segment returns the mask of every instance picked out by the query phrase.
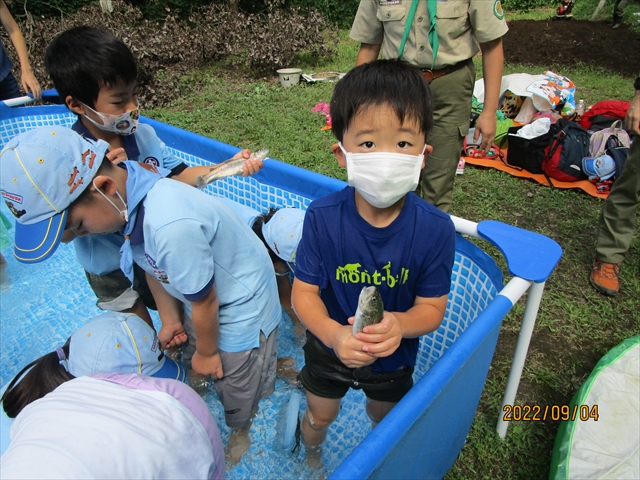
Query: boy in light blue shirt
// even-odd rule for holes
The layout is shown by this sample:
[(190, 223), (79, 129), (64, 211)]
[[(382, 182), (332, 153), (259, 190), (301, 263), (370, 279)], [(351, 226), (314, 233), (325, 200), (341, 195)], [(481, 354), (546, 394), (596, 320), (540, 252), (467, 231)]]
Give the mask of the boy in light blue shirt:
[(234, 429), (228, 448), (238, 440), (244, 449), (231, 461), (237, 461), (250, 444), (246, 435), (260, 400), (272, 393), (275, 385), (277, 342), (277, 327), (281, 317), (273, 268), (265, 247), (248, 226), (221, 201), (183, 183), (164, 178), (144, 168), (137, 162), (126, 161), (115, 165), (105, 157), (109, 145), (105, 141), (91, 142), (64, 126), (38, 128), (18, 135), (6, 145), (0, 156), (0, 193), (5, 200), (12, 203), (16, 222), (16, 250), (33, 251), (34, 255), (53, 254), (63, 235), (82, 236), (120, 232), (124, 237), (120, 267), (129, 280), (133, 278), (133, 260), (146, 271), (162, 322), (158, 337), (166, 348), (186, 341), (182, 303), (189, 305), (196, 341), (191, 367), (200, 375), (210, 375), (224, 408), (227, 424)]
[[(93, 27), (83, 26), (70, 29), (56, 36), (48, 47), (45, 56), (45, 65), (62, 100), (79, 118), (71, 128), (88, 140), (100, 139), (109, 143), (108, 158), (113, 161), (132, 160), (144, 163), (162, 175), (194, 185), (198, 176), (209, 172), (209, 167), (189, 167), (180, 159), (171, 153), (149, 125), (138, 122), (139, 108), (137, 97), (137, 67), (135, 59), (127, 46), (111, 33)], [(77, 259), (85, 270), (88, 280), (98, 298), (97, 307), (106, 310), (133, 312), (152, 325), (146, 306), (155, 310), (155, 303), (148, 289), (144, 272), (135, 266), (133, 281), (128, 280), (119, 269), (120, 250), (124, 239), (116, 233), (98, 237), (91, 235), (74, 239), (70, 233), (62, 241), (74, 241)], [(261, 162), (247, 161), (244, 174), (252, 174), (261, 168)], [(39, 261), (23, 251), (19, 258), (23, 261)], [(249, 157), (249, 151), (245, 150), (235, 156)]]

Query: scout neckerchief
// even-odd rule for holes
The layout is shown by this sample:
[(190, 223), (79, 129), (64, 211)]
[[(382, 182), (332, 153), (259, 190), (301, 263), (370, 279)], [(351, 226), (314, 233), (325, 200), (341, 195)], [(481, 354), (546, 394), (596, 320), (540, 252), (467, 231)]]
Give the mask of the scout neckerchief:
[(160, 174), (143, 167), (137, 162), (133, 161), (123, 162), (127, 170), (128, 176), (126, 182), (128, 221), (124, 228), (123, 233), (125, 240), (120, 250), (120, 267), (129, 280), (133, 283), (133, 254), (130, 239), (131, 232), (133, 231), (137, 218), (138, 208), (150, 189), (154, 186), (156, 182), (164, 177), (166, 172), (163, 168)]
[[(429, 13), (430, 26), (428, 34), (428, 38), (433, 54), (432, 69), (435, 64), (436, 59), (439, 48), (439, 41), (437, 33), (436, 24), (437, 0), (427, 0), (428, 13)], [(419, 0), (412, 0), (412, 4), (408, 13), (405, 26), (405, 30), (403, 36), (399, 50), (398, 58), (402, 57), (408, 36), (412, 27), (413, 21)]]

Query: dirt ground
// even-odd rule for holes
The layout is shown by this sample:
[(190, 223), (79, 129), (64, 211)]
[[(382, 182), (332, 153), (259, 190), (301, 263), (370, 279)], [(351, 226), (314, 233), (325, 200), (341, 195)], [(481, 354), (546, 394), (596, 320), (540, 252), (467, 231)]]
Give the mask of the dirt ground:
[(509, 32), (503, 37), (505, 58), (506, 63), (525, 65), (545, 65), (558, 73), (562, 73), (562, 69), (581, 63), (598, 67), (630, 77), (637, 77), (640, 66), (640, 35), (624, 24), (617, 29), (612, 29), (610, 23), (585, 21), (572, 19), (540, 21), (526, 20), (509, 22)]

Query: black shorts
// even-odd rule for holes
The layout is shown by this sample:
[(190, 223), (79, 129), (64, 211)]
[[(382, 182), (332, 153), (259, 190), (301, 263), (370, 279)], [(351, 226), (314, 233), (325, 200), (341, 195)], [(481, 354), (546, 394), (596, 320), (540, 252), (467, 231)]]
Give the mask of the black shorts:
[(373, 374), (368, 366), (359, 368), (348, 368), (339, 360), (337, 356), (326, 349), (318, 339), (307, 330), (307, 342), (303, 348), (305, 355), (305, 365), (300, 373), (300, 380), (306, 390), (319, 397), (335, 399), (342, 398), (350, 388), (362, 389), (367, 397), (373, 400), (397, 403), (413, 386), (413, 367), (406, 367), (394, 372)]

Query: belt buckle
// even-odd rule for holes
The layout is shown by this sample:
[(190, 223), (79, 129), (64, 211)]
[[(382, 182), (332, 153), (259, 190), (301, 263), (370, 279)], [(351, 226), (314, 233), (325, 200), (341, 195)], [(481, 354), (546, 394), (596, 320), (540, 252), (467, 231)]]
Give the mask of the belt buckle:
[(422, 70), (423, 76), (428, 83), (430, 83), (435, 77), (433, 70), (429, 69), (424, 69)]

